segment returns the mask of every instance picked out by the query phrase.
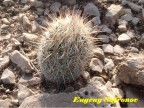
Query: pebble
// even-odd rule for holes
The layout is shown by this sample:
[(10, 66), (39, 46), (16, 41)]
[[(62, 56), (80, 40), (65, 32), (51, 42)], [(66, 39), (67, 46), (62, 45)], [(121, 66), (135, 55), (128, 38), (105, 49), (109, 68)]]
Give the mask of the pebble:
[(0, 71), (1, 71), (8, 66), (10, 61), (9, 56), (4, 56), (4, 58), (0, 58)]
[(114, 75), (113, 75), (112, 79), (111, 79), (113, 83), (113, 86), (117, 86), (121, 84), (122, 84), (122, 82), (117, 74), (116, 74)]
[(90, 67), (92, 71), (96, 71), (97, 72), (102, 73), (104, 67), (102, 62), (97, 58), (92, 58), (89, 64), (89, 68)]
[(0, 28), (3, 29), (5, 29), (9, 27), (9, 26), (10, 25), (2, 24)]
[(39, 31), (39, 23), (38, 25), (37, 21), (32, 21), (32, 32), (35, 33)]
[(121, 55), (124, 53), (124, 49), (120, 46), (119, 45), (115, 45), (114, 48), (114, 52)]
[(134, 32), (129, 30), (128, 29), (127, 34), (130, 38), (135, 38), (136, 37)]
[(29, 60), (23, 55), (19, 52), (20, 51), (15, 50), (11, 53), (10, 57), (11, 61), (15, 64), (16, 64), (24, 71), (26, 71), (28, 68), (28, 70), (32, 70), (32, 67)]
[(94, 6), (96, 5), (92, 3), (88, 3), (84, 8), (84, 13), (89, 14), (87, 15), (92, 16), (99, 17), (100, 15), (100, 13), (97, 6)]
[(127, 21), (126, 21), (122, 19), (118, 19), (118, 25), (119, 23), (118, 29), (119, 27), (120, 32), (126, 32), (127, 30), (127, 25), (128, 25)]
[(139, 52), (138, 48), (134, 47), (131, 47), (130, 51), (134, 53), (139, 53)]
[(25, 41), (33, 41), (37, 39), (39, 37), (37, 35), (28, 33), (23, 33), (22, 35), (22, 39)]
[(125, 19), (124, 20), (129, 22), (130, 21), (134, 18), (130, 15), (128, 14), (124, 14), (126, 15), (121, 16), (121, 19)]
[(15, 47), (21, 46), (21, 44), (17, 39), (13, 38), (11, 39), (13, 44), (14, 44)]
[(124, 33), (120, 35), (119, 34), (118, 41), (122, 43), (126, 43), (130, 41), (132, 39), (125, 33)]
[(101, 29), (102, 31), (108, 33), (109, 34), (113, 31), (105, 25), (100, 26), (103, 28)]
[(111, 59), (106, 58), (105, 61), (104, 69), (107, 71), (111, 71), (114, 67), (115, 66), (113, 60)]
[(6, 7), (10, 5), (11, 5), (12, 1), (13, 0), (4, 0), (3, 3)]
[(53, 13), (59, 12), (61, 5), (62, 4), (58, 2), (54, 2), (50, 7), (50, 11), (55, 12)]
[(3, 73), (2, 74), (1, 79), (4, 84), (15, 84), (15, 78), (16, 78), (14, 73), (8, 69), (5, 69)]
[(93, 57), (95, 57), (102, 61), (104, 61), (105, 56), (103, 50), (101, 48), (97, 47), (95, 48), (93, 48), (92, 52), (93, 50)]
[(131, 9), (127, 8), (125, 10), (124, 8), (124, 13), (130, 15), (132, 15), (132, 13)]
[(27, 16), (24, 15), (23, 18), (23, 24), (24, 28), (29, 28), (27, 27), (31, 26), (30, 20), (29, 20)]
[(130, 2), (128, 2), (128, 5), (133, 11), (140, 12), (140, 11), (142, 8), (142, 7), (134, 3)]
[(90, 76), (89, 72), (85, 71), (82, 73), (82, 76), (85, 80), (89, 82), (90, 80)]
[(112, 6), (111, 4), (109, 8), (108, 6), (108, 10), (105, 16), (106, 21), (111, 24), (115, 24), (117, 20), (120, 16), (124, 14), (123, 7), (119, 5), (112, 4)]
[(104, 52), (104, 53), (113, 54), (114, 52), (114, 47), (112, 45), (108, 44), (103, 44), (102, 48)]
[(44, 15), (48, 15), (50, 12), (50, 11), (47, 7), (44, 12)]
[(30, 5), (33, 7), (39, 8), (43, 8), (44, 6), (43, 2), (42, 1), (34, 0), (28, 0), (30, 1)]
[(94, 24), (95, 25), (100, 25), (101, 23), (100, 17), (94, 17), (92, 20), (92, 21)]
[(7, 18), (4, 18), (0, 20), (5, 24), (9, 25), (10, 23)]
[(133, 17), (132, 22), (133, 25), (137, 25), (140, 20), (139, 18), (135, 17)]

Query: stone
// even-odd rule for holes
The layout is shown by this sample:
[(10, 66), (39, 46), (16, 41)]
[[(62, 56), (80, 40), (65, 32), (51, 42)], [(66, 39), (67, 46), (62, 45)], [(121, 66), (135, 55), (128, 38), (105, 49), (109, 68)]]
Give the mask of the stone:
[(118, 18), (124, 14), (123, 7), (119, 5), (112, 4), (112, 6), (111, 4), (109, 8), (108, 6), (108, 10), (105, 16), (106, 21), (111, 24), (115, 24)]
[(139, 18), (135, 17), (133, 17), (132, 22), (133, 25), (137, 25), (140, 20)]
[(97, 6), (96, 6), (92, 3), (88, 3), (84, 8), (84, 13), (89, 14), (87, 15), (92, 16), (99, 17), (100, 15), (100, 13)]
[(50, 7), (50, 11), (55, 12), (53, 13), (59, 12), (61, 5), (62, 4), (58, 2), (54, 2)]
[(143, 4), (144, 4), (144, 0), (139, 0), (138, 3)]
[(39, 8), (43, 8), (44, 6), (43, 2), (42, 1), (32, 0), (28, 0), (30, 1), (30, 5), (33, 7)]
[(98, 39), (102, 42), (105, 43), (109, 43), (110, 39), (109, 41), (109, 36), (105, 35), (98, 35), (97, 38)]
[(7, 18), (2, 18), (1, 21), (5, 24), (9, 25), (10, 23)]
[(112, 83), (110, 81), (106, 81), (108, 82), (104, 85), (108, 88), (111, 89), (112, 87)]
[(93, 53), (93, 57), (97, 58), (102, 61), (104, 61), (105, 56), (103, 50), (101, 48), (97, 47), (92, 49), (94, 50), (92, 51)]
[(131, 87), (129, 86), (125, 88), (126, 94), (126, 98), (134, 98), (139, 100), (136, 102), (129, 102), (127, 103), (127, 107), (131, 108), (129, 107), (135, 107), (139, 108), (144, 106), (144, 101), (143, 103), (144, 98), (142, 94), (144, 94), (140, 92), (140, 89), (136, 89), (136, 87)]
[(37, 21), (32, 21), (32, 32), (35, 33), (39, 31), (39, 23), (38, 25)]
[(40, 8), (35, 9), (37, 10), (37, 14), (39, 15), (43, 15), (44, 11), (44, 9)]
[(126, 0), (120, 0), (122, 1), (122, 5), (125, 5), (129, 2)]
[(109, 37), (112, 42), (116, 42), (117, 41), (117, 37), (113, 32), (112, 35), (111, 33)]
[(124, 14), (126, 15), (121, 16), (121, 19), (125, 19), (124, 20), (129, 22), (130, 21), (134, 18), (130, 15), (128, 14)]
[(34, 34), (27, 33), (23, 33), (22, 35), (22, 39), (27, 42), (28, 41), (32, 41), (37, 40), (38, 36)]
[(104, 67), (102, 62), (97, 58), (92, 58), (89, 64), (89, 68), (90, 67), (92, 71), (96, 71), (97, 72), (102, 73)]
[(130, 54), (126, 59), (126, 61), (121, 63), (118, 68), (119, 72), (118, 70), (118, 75), (121, 80), (125, 83), (128, 83), (136, 85), (142, 85), (143, 87), (144, 83), (144, 56), (141, 54), (136, 54), (136, 53), (130, 56)]
[(94, 108), (91, 104), (87, 103), (89, 104), (85, 104), (78, 102), (73, 103), (75, 102), (73, 102), (74, 98), (74, 97), (78, 97), (78, 95), (77, 94), (73, 92), (74, 93), (67, 93), (51, 94), (45, 93), (37, 94), (33, 96), (27, 97), (22, 103), (19, 108), (28, 108), (26, 107), (35, 108), (41, 108), (56, 107), (87, 107)]
[(1, 71), (8, 66), (10, 61), (9, 56), (4, 56), (4, 58), (0, 58), (0, 71)]
[(112, 45), (108, 44), (103, 44), (102, 48), (104, 52), (104, 53), (113, 54), (114, 52), (114, 47)]
[(122, 33), (124, 34), (119, 35), (118, 40), (120, 43), (126, 43), (130, 41), (131, 39), (126, 33)]
[(118, 25), (119, 23), (118, 29), (119, 27), (120, 32), (126, 32), (127, 30), (127, 25), (128, 25), (127, 21), (126, 21), (122, 19), (118, 19)]
[(122, 98), (124, 97), (124, 91), (123, 93), (122, 89), (116, 88), (112, 88), (113, 91), (117, 97)]
[(92, 20), (92, 21), (94, 24), (95, 25), (100, 25), (101, 23), (100, 17), (98, 16), (99, 17), (94, 17)]
[(15, 47), (21, 46), (21, 44), (17, 39), (13, 38), (11, 39), (13, 44), (14, 44)]
[(114, 52), (118, 54), (123, 55), (124, 51), (124, 50), (121, 46), (117, 45), (115, 45), (114, 48)]
[(139, 52), (138, 48), (134, 47), (131, 47), (130, 51), (134, 53), (139, 53)]
[(31, 26), (30, 20), (29, 20), (27, 16), (24, 15), (23, 18), (23, 25), (25, 29), (26, 29)]
[(76, 4), (76, 0), (60, 0), (62, 4), (63, 3), (67, 5), (75, 5)]
[(2, 74), (1, 79), (4, 84), (15, 84), (15, 78), (16, 78), (14, 73), (8, 69), (5, 69), (3, 73)]
[(9, 25), (3, 24), (0, 26), (1, 29), (5, 29), (9, 27)]
[(142, 7), (134, 3), (130, 2), (128, 2), (128, 6), (134, 11), (139, 12), (142, 10)]
[(113, 31), (105, 25), (102, 25), (102, 30), (101, 28), (102, 31), (108, 33), (109, 34)]
[(113, 74), (112, 80), (111, 78), (113, 85), (113, 86), (117, 86), (121, 84), (122, 84), (122, 82), (117, 74), (115, 74), (114, 76)]
[(29, 60), (23, 55), (19, 52), (20, 51), (15, 50), (11, 53), (10, 57), (11, 61), (15, 64), (16, 64), (24, 71), (28, 70), (32, 70), (32, 67)]
[(111, 59), (106, 58), (105, 61), (104, 69), (107, 71), (111, 71), (114, 67), (115, 66), (113, 60)]
[(131, 31), (129, 30), (128, 29), (127, 34), (131, 39), (136, 37), (134, 31)]
[(18, 95), (18, 100), (20, 104), (22, 103), (24, 99), (34, 94), (30, 89), (23, 85), (19, 84)]
[(48, 15), (50, 12), (50, 11), (47, 7), (44, 12), (44, 15)]
[(0, 100), (0, 108), (10, 108), (11, 104), (11, 101), (8, 99), (4, 100)]
[(13, 0), (4, 0), (3, 3), (6, 7), (10, 5), (11, 5), (12, 1)]
[(82, 76), (85, 80), (89, 82), (90, 80), (90, 76), (89, 72), (85, 71), (82, 73)]
[(125, 10), (124, 8), (124, 13), (130, 15), (132, 15), (132, 12), (130, 8), (126, 8)]

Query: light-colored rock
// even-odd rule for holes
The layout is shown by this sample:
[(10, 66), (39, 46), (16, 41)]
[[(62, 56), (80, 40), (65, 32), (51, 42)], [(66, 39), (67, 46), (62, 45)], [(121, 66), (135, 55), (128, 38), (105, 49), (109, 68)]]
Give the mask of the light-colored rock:
[(144, 85), (144, 56), (140, 54), (136, 54), (136, 53), (126, 58), (126, 61), (121, 63), (118, 69), (119, 71), (118, 70), (118, 75), (122, 81), (126, 82), (124, 83), (129, 83), (139, 85)]
[(0, 100), (0, 108), (10, 108), (11, 103), (12, 102), (8, 99), (4, 100)]
[(27, 16), (23, 16), (23, 25), (25, 29), (26, 29), (31, 26), (30, 20), (29, 20)]
[(103, 44), (102, 48), (105, 54), (106, 53), (113, 54), (114, 52), (114, 47), (112, 45), (108, 44)]
[(127, 34), (131, 39), (136, 37), (134, 31), (131, 31), (129, 30), (128, 29)]
[(3, 24), (0, 26), (1, 29), (5, 29), (9, 27), (9, 25)]
[(97, 58), (92, 58), (89, 64), (89, 68), (90, 67), (92, 71), (96, 71), (97, 72), (102, 73), (104, 67), (102, 62)]
[(113, 86), (117, 86), (121, 84), (122, 84), (122, 82), (117, 74), (115, 74), (115, 76), (114, 74), (112, 78)]
[(13, 0), (4, 0), (3, 3), (6, 7), (10, 5), (11, 5), (12, 1)]
[(14, 44), (15, 47), (20, 46), (21, 46), (21, 44), (17, 39), (13, 38), (11, 39), (13, 44)]
[(128, 2), (128, 6), (134, 11), (139, 12), (141, 11), (142, 7), (134, 3), (130, 2)]
[(89, 82), (90, 80), (90, 76), (89, 72), (86, 71), (82, 73), (82, 77), (87, 81)]
[(90, 16), (94, 16), (99, 17), (100, 15), (100, 13), (97, 6), (96, 6), (92, 3), (88, 3), (84, 8), (84, 13), (88, 14)]
[(5, 24), (8, 24), (9, 26), (10, 23), (7, 18), (4, 18), (0, 20)]
[(22, 103), (24, 99), (34, 94), (30, 89), (23, 85), (19, 84), (18, 95), (18, 100), (20, 104)]
[(121, 16), (121, 19), (125, 19), (124, 20), (129, 22), (130, 21), (134, 18), (129, 14), (124, 14), (126, 15)]
[(92, 20), (92, 21), (94, 24), (95, 25), (100, 25), (101, 23), (100, 17), (94, 17)]
[(61, 5), (62, 4), (58, 2), (54, 2), (50, 7), (50, 11), (55, 12), (53, 13), (59, 12)]
[(130, 51), (134, 53), (139, 53), (139, 52), (138, 48), (134, 47), (131, 47)]
[(132, 107), (130, 108), (135, 107), (139, 108), (144, 106), (144, 101), (143, 103), (144, 98), (142, 94), (144, 94), (140, 92), (140, 89), (136, 89), (136, 87), (127, 87), (125, 88), (126, 92), (126, 98), (135, 98), (139, 99), (135, 102), (128, 102), (127, 104), (129, 108)]
[(120, 43), (126, 43), (130, 41), (131, 39), (126, 33), (122, 33), (124, 34), (119, 35), (118, 40)]
[(32, 70), (32, 67), (29, 60), (23, 55), (18, 51), (16, 50), (12, 52), (10, 56), (11, 61), (16, 64), (24, 71), (28, 70)]
[(108, 10), (105, 16), (106, 21), (111, 24), (115, 24), (117, 19), (124, 14), (123, 7), (119, 5), (112, 4), (109, 8), (108, 6)]
[(140, 20), (139, 18), (135, 17), (133, 17), (132, 22), (134, 25), (137, 25)]
[(15, 84), (15, 74), (11, 71), (9, 69), (5, 69), (3, 73), (2, 74), (1, 79), (4, 84)]
[(144, 4), (144, 0), (139, 0), (138, 3)]
[(37, 21), (32, 21), (32, 32), (34, 33), (38, 32), (39, 28), (39, 23), (38, 25)]
[(114, 48), (114, 52), (118, 54), (123, 55), (124, 51), (124, 50), (121, 46), (117, 45), (115, 45)]
[(88, 103), (89, 104), (85, 104), (78, 102), (73, 103), (75, 102), (73, 102), (74, 98), (74, 97), (78, 97), (79, 96), (75, 93), (65, 93), (53, 94), (41, 93), (43, 94), (39, 94), (32, 96), (31, 96), (25, 99), (22, 104), (21, 104), (19, 108), (28, 108), (26, 107), (34, 108), (38, 107), (41, 108), (56, 107), (87, 107), (94, 108), (93, 106)]
[(37, 39), (39, 37), (37, 35), (28, 33), (23, 33), (22, 36), (23, 36), (23, 40), (26, 41), (33, 41)]
[(101, 48), (97, 47), (95, 48), (93, 48), (93, 57), (100, 59), (102, 61), (104, 61), (105, 56), (103, 50)]
[(42, 1), (34, 0), (28, 0), (30, 1), (30, 5), (33, 7), (39, 8), (43, 8), (44, 6), (43, 2)]
[(0, 58), (0, 71), (1, 71), (8, 66), (10, 61), (9, 56), (4, 56), (4, 58)]
[(108, 88), (111, 89), (112, 87), (112, 83), (110, 81), (106, 81), (108, 82), (104, 85)]
[(111, 71), (114, 67), (115, 66), (113, 60), (111, 59), (106, 58), (105, 61), (104, 69), (107, 71)]
[(109, 41), (109, 36), (105, 35), (98, 35), (97, 37), (101, 42), (105, 43), (109, 43), (110, 39)]
[(118, 25), (119, 23), (118, 29), (119, 27), (120, 32), (126, 32), (127, 30), (127, 28), (128, 22), (122, 19), (118, 19)]

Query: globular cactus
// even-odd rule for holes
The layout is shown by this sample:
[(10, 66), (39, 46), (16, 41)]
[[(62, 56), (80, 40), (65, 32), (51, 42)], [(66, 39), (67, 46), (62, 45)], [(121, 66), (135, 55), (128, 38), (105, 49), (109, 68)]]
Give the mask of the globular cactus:
[(57, 17), (52, 18), (52, 22), (48, 22), (48, 28), (45, 29), (49, 32), (49, 36), (42, 39), (40, 43), (38, 55), (38, 63), (40, 67), (42, 73), (47, 80), (55, 83), (64, 84), (69, 83), (76, 80), (85, 69), (86, 64), (88, 63), (88, 59), (90, 55), (91, 51), (91, 46), (93, 41), (93, 37), (91, 36), (94, 31), (92, 27), (91, 26), (91, 21), (90, 21), (86, 23), (85, 19), (86, 18), (76, 13), (70, 13), (70, 12), (65, 15), (61, 15)]

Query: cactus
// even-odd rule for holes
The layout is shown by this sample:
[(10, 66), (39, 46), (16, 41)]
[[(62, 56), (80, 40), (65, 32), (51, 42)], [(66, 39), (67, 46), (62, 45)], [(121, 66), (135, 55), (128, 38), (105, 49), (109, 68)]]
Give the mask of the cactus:
[(85, 67), (88, 61), (88, 59), (90, 55), (91, 46), (93, 41), (92, 33), (94, 33), (94, 29), (91, 26), (91, 21), (85, 23), (85, 17), (73, 12), (71, 14), (70, 12), (64, 15), (62, 15), (61, 13), (59, 17), (54, 17), (52, 18), (52, 22), (48, 22), (48, 27), (45, 29), (50, 33), (49, 37), (45, 37), (41, 40), (39, 48), (38, 57), (38, 63), (40, 67), (42, 73), (46, 79), (47, 80), (56, 83), (60, 84), (64, 84), (72, 82), (76, 80), (85, 69)]

